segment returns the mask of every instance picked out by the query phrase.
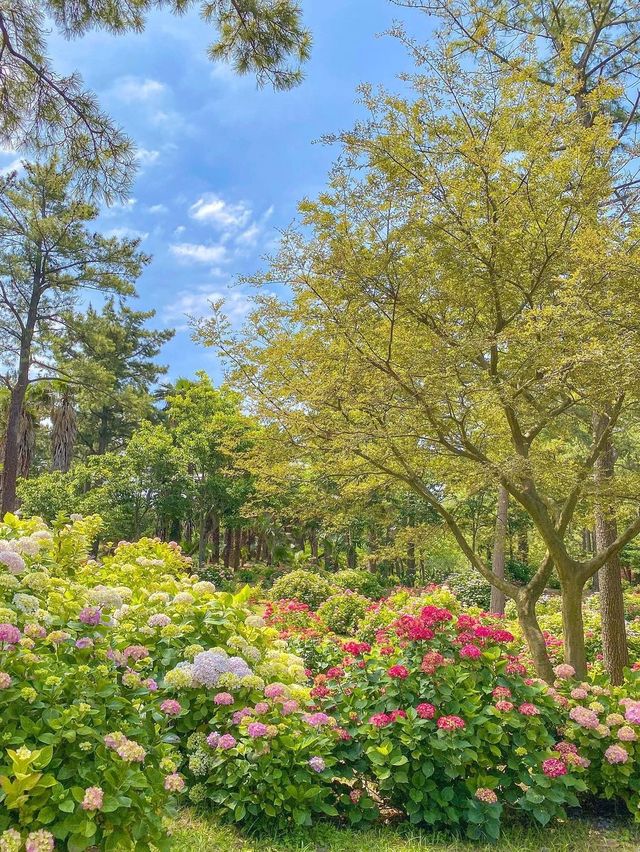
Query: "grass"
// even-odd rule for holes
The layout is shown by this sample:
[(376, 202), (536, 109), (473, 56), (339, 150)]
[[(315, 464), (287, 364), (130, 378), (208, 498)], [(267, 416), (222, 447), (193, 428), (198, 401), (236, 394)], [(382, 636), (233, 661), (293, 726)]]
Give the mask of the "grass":
[(575, 820), (543, 829), (512, 828), (506, 831), (499, 842), (484, 845), (448, 839), (437, 835), (412, 830), (404, 826), (378, 828), (360, 831), (323, 825), (308, 831), (282, 838), (260, 836), (253, 838), (231, 827), (218, 825), (205, 817), (186, 810), (173, 825), (173, 852), (470, 852), (475, 849), (496, 852), (614, 852), (637, 852), (640, 848), (640, 828), (609, 820), (605, 827), (582, 820)]

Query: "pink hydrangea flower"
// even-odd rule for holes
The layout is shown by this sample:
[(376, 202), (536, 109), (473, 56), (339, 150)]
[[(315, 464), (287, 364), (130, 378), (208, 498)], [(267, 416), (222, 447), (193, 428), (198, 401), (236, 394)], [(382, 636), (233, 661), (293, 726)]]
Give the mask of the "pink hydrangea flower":
[(618, 739), (624, 742), (632, 742), (637, 740), (637, 735), (634, 729), (627, 725), (620, 727), (617, 733)]
[(211, 732), (207, 737), (207, 743), (210, 748), (214, 748), (218, 747), (219, 742), (221, 735), (217, 732)]
[(234, 698), (230, 693), (226, 692), (220, 692), (215, 695), (213, 700), (216, 705), (230, 705), (234, 703)]
[(436, 710), (435, 706), (429, 703), (420, 703), (416, 708), (417, 713), (420, 719), (433, 719), (435, 715)]
[(627, 762), (629, 757), (628, 753), (621, 745), (611, 745), (606, 750), (604, 754), (605, 759), (612, 765), (623, 764)]
[(508, 701), (501, 700), (496, 702), (495, 707), (500, 712), (510, 712), (514, 707), (513, 703)]
[(259, 738), (268, 735), (268, 726), (260, 722), (253, 722), (248, 724), (247, 730), (248, 734), (253, 738)]
[(640, 702), (634, 702), (627, 705), (625, 713), (625, 720), (634, 724), (640, 724)]
[(100, 787), (94, 786), (86, 789), (81, 806), (85, 811), (93, 811), (100, 810), (103, 805), (104, 792)]
[(512, 694), (511, 690), (507, 687), (502, 686), (498, 686), (493, 689), (492, 694), (494, 698), (510, 698)]
[(270, 699), (277, 698), (286, 694), (286, 690), (285, 686), (279, 683), (274, 683), (266, 686), (264, 692), (265, 697)]
[(219, 739), (217, 743), (217, 747), (221, 749), (226, 750), (236, 747), (236, 739), (232, 735), (228, 734), (223, 734)]
[(595, 730), (599, 724), (599, 720), (597, 714), (591, 710), (581, 706), (571, 708), (569, 715), (570, 719), (582, 727)]
[(409, 671), (405, 666), (398, 664), (390, 667), (387, 672), (388, 676), (393, 678), (400, 679), (406, 679), (409, 675)]
[(451, 730), (460, 729), (465, 727), (465, 723), (463, 719), (455, 715), (446, 715), (438, 718), (437, 723), (437, 727), (442, 730), (453, 731)]
[(536, 716), (540, 715), (540, 711), (538, 707), (534, 704), (525, 702), (519, 706), (518, 710), (522, 715), (529, 716)]
[(49, 832), (43, 829), (29, 833), (26, 839), (25, 852), (52, 852), (55, 846), (55, 841), (53, 835)]
[(460, 650), (460, 656), (464, 658), (472, 659), (476, 659), (480, 657), (482, 652), (476, 645), (470, 643), (463, 646)]
[(280, 711), (282, 715), (289, 715), (296, 712), (299, 708), (299, 703), (292, 699), (283, 702), (281, 706)]
[(565, 680), (574, 677), (576, 673), (574, 668), (569, 664), (564, 663), (557, 666), (552, 670), (558, 679)]
[(6, 689), (10, 687), (12, 682), (11, 676), (7, 672), (0, 671), (0, 689)]
[(369, 722), (376, 727), (381, 728), (386, 726), (393, 721), (390, 715), (383, 713), (379, 713), (371, 716)]
[(161, 703), (160, 708), (165, 715), (171, 716), (175, 716), (179, 715), (182, 710), (180, 703), (176, 700), (171, 699), (167, 699)]
[(475, 797), (480, 801), (487, 804), (495, 804), (498, 800), (496, 793), (492, 790), (488, 788), (478, 788), (475, 793)]
[(544, 774), (551, 778), (556, 778), (567, 774), (567, 769), (565, 764), (562, 760), (555, 758), (549, 758), (542, 762), (542, 770)]
[(554, 750), (564, 755), (571, 753), (577, 754), (578, 750), (577, 746), (573, 743), (565, 741), (560, 741), (554, 746)]
[(259, 702), (254, 706), (254, 711), (256, 715), (263, 715), (269, 712), (270, 708), (268, 702)]
[(588, 696), (588, 692), (584, 688), (580, 687), (575, 687), (577, 688), (572, 689), (570, 694), (573, 699), (578, 700), (585, 700)]
[(13, 625), (8, 623), (0, 623), (0, 647), (4, 645), (9, 646), (17, 644), (21, 638), (20, 630)]
[(176, 793), (182, 792), (186, 786), (184, 778), (179, 773), (172, 773), (166, 776), (165, 776), (163, 784), (165, 790)]

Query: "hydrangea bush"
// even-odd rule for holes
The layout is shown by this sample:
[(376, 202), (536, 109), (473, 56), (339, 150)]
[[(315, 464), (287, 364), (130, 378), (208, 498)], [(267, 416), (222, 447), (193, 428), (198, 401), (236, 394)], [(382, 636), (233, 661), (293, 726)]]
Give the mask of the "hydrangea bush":
[(338, 592), (330, 580), (300, 572), (265, 605), (256, 605), (250, 589), (224, 594), (197, 575), (177, 544), (151, 539), (119, 544), (98, 562), (89, 558), (92, 540), (101, 527), (99, 518), (61, 518), (49, 529), (39, 520), (6, 516), (0, 536), (0, 850), (166, 849), (165, 819), (181, 801), (200, 805), (236, 822), (307, 826), (315, 819), (340, 818), (355, 823), (375, 819), (380, 809), (393, 810), (416, 824), (463, 832), (474, 841), (497, 837), (505, 810), (545, 824), (579, 802), (582, 794), (623, 800), (640, 819), (640, 674), (631, 671), (624, 688), (608, 687), (594, 658), (589, 683), (580, 683), (556, 653), (558, 638), (549, 630), (546, 638), (557, 662), (553, 687), (532, 678), (521, 640), (510, 624), (473, 608), (464, 612), (450, 588), (400, 589), (375, 602), (354, 591)]

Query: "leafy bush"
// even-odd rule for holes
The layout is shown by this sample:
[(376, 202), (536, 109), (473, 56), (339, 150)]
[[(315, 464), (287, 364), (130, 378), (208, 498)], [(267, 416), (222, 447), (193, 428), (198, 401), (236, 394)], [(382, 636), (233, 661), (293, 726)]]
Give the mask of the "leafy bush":
[(514, 639), (499, 621), (462, 615), (457, 620), (444, 608), (428, 606), (415, 616), (401, 615), (378, 635), (375, 644), (347, 642), (342, 646), (346, 656), (342, 664), (316, 676), (312, 694), (327, 713), (331, 712), (348, 735), (341, 739), (337, 757), (358, 769), (365, 787), (373, 783), (384, 801), (405, 812), (413, 823), (444, 830), (461, 829), (472, 839), (497, 838), (503, 807), (525, 813), (543, 824), (564, 814), (565, 807), (579, 803), (576, 794), (586, 790), (583, 766), (555, 761), (556, 731), (563, 721), (563, 708), (541, 682), (524, 679), (525, 669), (509, 650)]
[(382, 597), (385, 591), (385, 586), (377, 576), (368, 571), (352, 569), (348, 569), (337, 572), (332, 578), (335, 584), (341, 588), (351, 590), (374, 600)]
[(270, 593), (270, 598), (275, 601), (283, 599), (300, 601), (315, 610), (335, 592), (335, 586), (327, 579), (323, 575), (300, 569), (291, 572), (280, 578), (274, 584)]
[(478, 607), (483, 610), (487, 610), (490, 606), (491, 592), (491, 587), (487, 581), (479, 574), (474, 571), (470, 570), (467, 572), (454, 574), (449, 576), (446, 583), (455, 593), (456, 596), (463, 605), (471, 607)]
[(257, 702), (247, 705), (235, 703), (219, 707), (208, 731), (190, 737), (189, 773), (193, 780), (189, 795), (192, 802), (209, 804), (221, 816), (236, 821), (246, 820), (253, 823), (266, 819), (281, 828), (311, 825), (313, 815), (337, 816), (332, 787), (332, 767), (337, 763), (332, 751), (339, 736), (335, 728), (302, 706), (285, 687), (271, 686)]
[(318, 609), (318, 615), (324, 622), (329, 630), (337, 634), (346, 635), (356, 632), (360, 624), (372, 602), (368, 598), (350, 591), (343, 591), (327, 599)]

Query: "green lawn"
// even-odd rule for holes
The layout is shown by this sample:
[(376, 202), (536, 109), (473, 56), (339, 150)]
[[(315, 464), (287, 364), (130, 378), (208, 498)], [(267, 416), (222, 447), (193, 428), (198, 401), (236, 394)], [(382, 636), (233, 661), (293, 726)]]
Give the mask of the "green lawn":
[(494, 852), (578, 852), (603, 852), (613, 850), (624, 852), (637, 852), (640, 848), (640, 829), (622, 824), (607, 829), (597, 828), (585, 821), (572, 821), (550, 828), (535, 830), (512, 829), (505, 833), (501, 841), (481, 846), (475, 844), (448, 840), (431, 834), (408, 830), (403, 827), (370, 829), (366, 831), (356, 831), (325, 826), (286, 839), (252, 838), (228, 827), (221, 827), (203, 817), (187, 812), (174, 824), (174, 852), (467, 852), (484, 849)]

